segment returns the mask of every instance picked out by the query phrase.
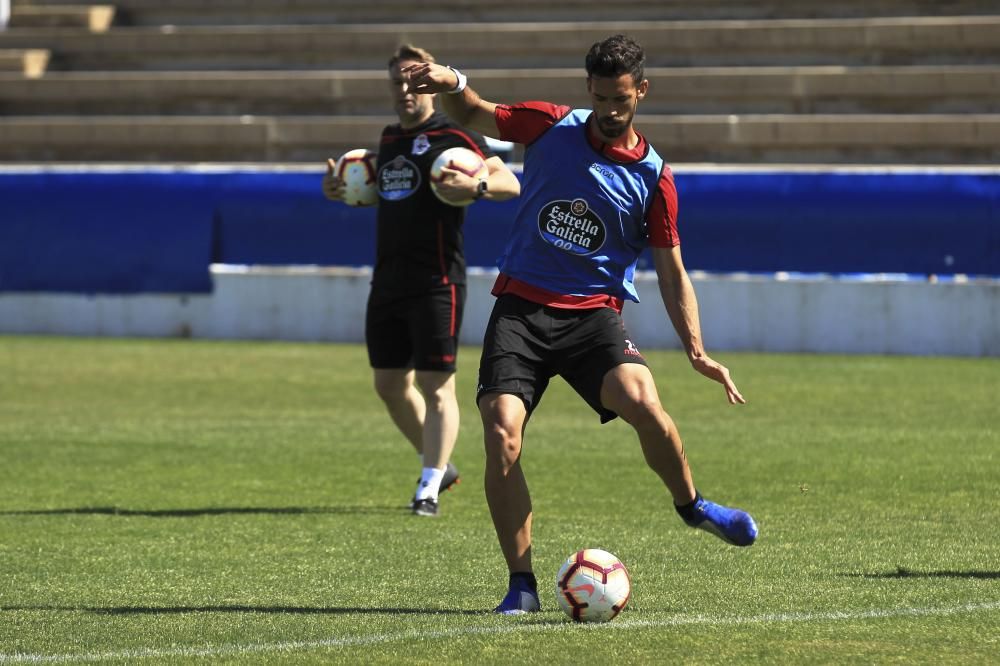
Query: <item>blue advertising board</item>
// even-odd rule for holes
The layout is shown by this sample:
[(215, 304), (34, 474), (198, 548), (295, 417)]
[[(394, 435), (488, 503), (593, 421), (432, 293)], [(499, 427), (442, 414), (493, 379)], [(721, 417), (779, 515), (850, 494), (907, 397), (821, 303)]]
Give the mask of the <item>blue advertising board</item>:
[[(259, 168), (87, 169), (42, 167), (0, 170), (0, 290), (91, 293), (211, 292), (210, 263), (371, 266), (374, 256), (374, 210), (327, 202), (320, 192), (321, 171)], [(899, 273), (918, 275), (1000, 275), (1000, 169), (746, 169), (734, 168), (675, 170), (680, 202), (679, 230), (687, 268), (712, 272)], [(501, 252), (518, 203), (516, 199), (503, 203), (481, 202), (470, 207), (465, 228), (468, 265), (492, 267)]]

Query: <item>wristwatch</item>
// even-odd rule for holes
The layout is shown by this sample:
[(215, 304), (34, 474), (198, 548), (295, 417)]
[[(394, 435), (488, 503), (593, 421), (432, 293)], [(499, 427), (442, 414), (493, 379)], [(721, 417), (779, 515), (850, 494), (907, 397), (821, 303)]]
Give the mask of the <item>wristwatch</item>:
[(477, 186), (475, 198), (478, 199), (482, 198), (488, 191), (488, 183), (487, 178), (481, 178), (479, 181)]

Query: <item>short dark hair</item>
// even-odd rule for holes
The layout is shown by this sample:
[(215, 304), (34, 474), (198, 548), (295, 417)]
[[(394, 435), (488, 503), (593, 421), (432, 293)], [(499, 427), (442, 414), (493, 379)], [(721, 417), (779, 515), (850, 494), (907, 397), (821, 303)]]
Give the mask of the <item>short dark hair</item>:
[(413, 60), (419, 62), (435, 63), (435, 59), (429, 52), (422, 48), (421, 48), (408, 43), (400, 45), (388, 62), (388, 67), (392, 67), (402, 60)]
[(645, 57), (642, 47), (632, 39), (626, 36), (618, 34), (596, 43), (591, 48), (586, 56), (585, 65), (588, 77), (595, 77), (616, 78), (624, 74), (630, 74), (636, 86), (643, 80)]

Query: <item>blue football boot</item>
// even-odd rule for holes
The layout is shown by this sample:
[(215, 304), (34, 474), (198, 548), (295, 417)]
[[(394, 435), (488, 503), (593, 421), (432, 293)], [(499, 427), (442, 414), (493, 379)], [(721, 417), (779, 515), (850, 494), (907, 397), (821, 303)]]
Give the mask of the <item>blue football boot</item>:
[(536, 612), (540, 610), (540, 604), (537, 591), (531, 589), (525, 581), (517, 580), (512, 580), (508, 592), (502, 601), (494, 610), (494, 612), (506, 615), (519, 615), (531, 612)]
[(735, 546), (751, 546), (755, 541), (758, 534), (758, 529), (752, 517), (744, 511), (723, 506), (707, 500), (698, 495), (693, 508), (688, 516), (681, 516), (687, 525), (704, 530)]

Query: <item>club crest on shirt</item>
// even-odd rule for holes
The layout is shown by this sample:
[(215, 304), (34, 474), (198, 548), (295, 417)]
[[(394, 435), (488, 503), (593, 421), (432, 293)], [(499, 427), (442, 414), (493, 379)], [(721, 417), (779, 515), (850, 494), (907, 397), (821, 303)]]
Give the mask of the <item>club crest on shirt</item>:
[(425, 154), (430, 148), (430, 141), (426, 134), (421, 133), (414, 138), (411, 150), (412, 154), (417, 156)]
[(383, 165), (379, 170), (377, 179), (379, 196), (383, 199), (393, 201), (404, 199), (412, 195), (419, 187), (421, 183), (421, 177), (420, 172), (416, 165), (401, 155), (397, 155), (394, 159)]
[(579, 198), (572, 200), (558, 200), (547, 203), (538, 212), (538, 226), (541, 237), (550, 244), (574, 255), (590, 255), (602, 247), (607, 237), (606, 225), (590, 208), (585, 199)]

